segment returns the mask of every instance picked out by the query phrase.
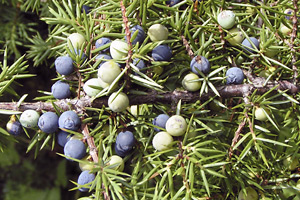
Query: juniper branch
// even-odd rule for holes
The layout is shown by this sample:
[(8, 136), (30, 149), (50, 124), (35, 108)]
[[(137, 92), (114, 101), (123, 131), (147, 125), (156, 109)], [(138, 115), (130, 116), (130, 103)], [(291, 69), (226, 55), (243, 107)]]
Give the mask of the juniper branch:
[[(108, 97), (104, 97), (97, 99), (93, 99), (86, 96), (79, 99), (65, 99), (59, 100), (52, 102), (24, 102), (18, 108), (16, 102), (0, 102), (0, 109), (6, 110), (10, 110), (23, 111), (28, 109), (32, 109), (38, 111), (46, 110), (47, 111), (55, 111), (53, 107), (53, 103), (58, 107), (63, 110), (68, 110), (72, 109), (79, 113), (83, 111), (87, 107), (101, 108), (108, 105)], [(257, 89), (256, 94), (263, 94), (276, 87), (274, 90), (277, 91), (286, 91), (287, 93), (294, 94), (298, 93), (300, 89), (300, 85), (296, 85), (286, 80), (282, 81), (270, 81), (263, 87), (264, 79), (258, 77), (254, 79), (253, 84), (229, 85), (220, 86), (216, 88), (219, 93), (221, 98), (245, 97), (245, 94), (251, 95)], [(184, 103), (190, 103), (195, 102), (198, 100), (206, 100), (216, 95), (211, 89), (210, 91), (201, 95), (197, 92), (179, 91), (178, 90), (161, 93), (153, 90), (148, 93), (144, 95), (129, 95), (130, 103), (132, 105), (136, 105), (148, 103), (170, 103), (177, 102), (180, 100)]]

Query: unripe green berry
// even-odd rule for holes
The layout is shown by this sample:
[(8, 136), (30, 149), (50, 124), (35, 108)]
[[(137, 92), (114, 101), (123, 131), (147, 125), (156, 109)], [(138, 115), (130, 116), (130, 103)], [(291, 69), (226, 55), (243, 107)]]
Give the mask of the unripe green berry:
[(292, 29), (286, 26), (282, 23), (281, 22), (279, 29), (280, 32), (284, 35), (289, 35), (291, 33)]
[[(69, 35), (68, 38), (70, 41), (74, 49), (80, 49), (82, 45), (86, 40), (85, 39), (81, 34), (77, 33), (73, 33)], [(69, 46), (70, 50), (71, 49), (73, 48)]]
[(295, 157), (296, 158), (292, 158), (291, 156), (287, 158), (283, 161), (284, 166), (288, 168), (288, 169), (292, 171), (295, 170), (299, 165), (300, 167), (299, 163), (299, 159)]
[(258, 200), (258, 195), (256, 191), (251, 187), (247, 187), (245, 188), (246, 190), (246, 194), (244, 194), (243, 190), (240, 191), (238, 196), (238, 200)]
[(153, 146), (156, 150), (161, 151), (169, 149), (171, 146), (172, 141), (173, 143), (173, 138), (169, 133), (165, 132), (162, 131), (162, 132), (157, 133), (154, 137), (152, 141)]
[(255, 113), (255, 119), (259, 120), (260, 121), (266, 121), (268, 119), (267, 116), (262, 108), (256, 108)]
[(225, 29), (229, 29), (233, 27), (235, 24), (235, 16), (234, 12), (233, 12), (229, 10), (224, 10), (220, 13), (219, 14), (217, 18), (218, 23)]
[(20, 117), (20, 122), (23, 127), (28, 128), (32, 128), (37, 127), (38, 123), (38, 120), (40, 116), (39, 113), (34, 110), (27, 110), (23, 112)]
[(128, 44), (124, 41), (119, 39), (117, 39), (113, 41), (110, 46), (110, 54), (112, 58), (116, 60), (120, 60), (126, 57), (127, 57), (129, 49), (129, 48)]
[(148, 34), (150, 38), (151, 41), (155, 42), (165, 40), (168, 38), (168, 29), (163, 25), (159, 24), (155, 24), (151, 26), (150, 27), (148, 31)]
[(112, 61), (108, 61), (102, 64), (100, 68), (98, 70), (98, 78), (99, 78), (104, 82), (110, 84), (116, 79), (121, 72), (120, 66), (114, 61), (110, 60)]
[(92, 97), (96, 96), (100, 91), (101, 93), (101, 89), (97, 89), (92, 86), (101, 87), (100, 83), (99, 82), (98, 78), (92, 78), (87, 81), (86, 82), (83, 87), (84, 92), (89, 96)]
[(109, 162), (108, 164), (110, 165), (114, 165), (114, 168), (113, 169), (117, 170), (122, 172), (124, 169), (124, 163), (123, 159), (119, 156), (118, 155), (114, 155), (110, 157)]
[(186, 131), (187, 127), (187, 124), (185, 120), (182, 116), (178, 115), (174, 115), (168, 119), (166, 123), (166, 130), (170, 135), (175, 136), (179, 136), (183, 135)]
[(237, 28), (232, 28), (234, 29), (230, 29), (228, 32), (228, 37), (227, 35), (228, 39), (227, 40), (231, 45), (236, 46), (240, 44), (241, 44), (244, 39), (244, 36), (241, 31)]
[(199, 79), (199, 76), (193, 73), (189, 73), (191, 74), (187, 74), (182, 81), (182, 85), (187, 91), (191, 91), (193, 92), (199, 90), (201, 86), (201, 82), (199, 81), (194, 81)]
[(111, 94), (108, 100), (108, 104), (110, 109), (114, 112), (121, 112), (126, 110), (126, 109), (129, 105), (129, 100), (126, 94), (122, 92), (119, 93), (115, 92)]

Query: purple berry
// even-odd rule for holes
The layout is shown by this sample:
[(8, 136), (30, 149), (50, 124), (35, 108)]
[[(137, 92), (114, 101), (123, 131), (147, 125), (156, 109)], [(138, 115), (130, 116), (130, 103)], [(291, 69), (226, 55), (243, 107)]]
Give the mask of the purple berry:
[(134, 59), (133, 60), (133, 64), (140, 70), (141, 70), (146, 67), (145, 63), (142, 59), (136, 58)]
[[(86, 147), (84, 143), (80, 140), (76, 139), (71, 139), (65, 144), (64, 149), (64, 155), (73, 158), (78, 159), (82, 159), (86, 154)], [(66, 158), (69, 160), (71, 160), (72, 159)]]
[(243, 49), (246, 51), (244, 52), (250, 53), (254, 53), (255, 51), (253, 50), (258, 49), (259, 49), (259, 42), (256, 38), (252, 37), (248, 38), (250, 39), (255, 46), (256, 47), (252, 46), (252, 45), (248, 39), (246, 37), (243, 41), (242, 43)]
[[(77, 181), (78, 185), (85, 185), (91, 183), (93, 180), (94, 182), (95, 176), (93, 173), (89, 173), (91, 172), (87, 170), (82, 172), (81, 173), (79, 176)], [(88, 192), (89, 190), (89, 188), (83, 187), (79, 188), (79, 191), (84, 192)]]
[(71, 57), (67, 56), (60, 56), (56, 58), (55, 63), (55, 67), (57, 72), (62, 75), (70, 75), (74, 70), (73, 61)]
[[(138, 41), (140, 45), (144, 40), (146, 36), (146, 35), (143, 29), (140, 25), (136, 25), (134, 26), (130, 29), (131, 36), (137, 31), (138, 31), (137, 35), (133, 41), (132, 42), (133, 45), (135, 45)], [(125, 40), (127, 43), (127, 38), (125, 35)]]
[(104, 54), (99, 54), (95, 59), (96, 61), (100, 59), (102, 60), (99, 65), (98, 67), (99, 69), (102, 65), (103, 64), (107, 61), (110, 60), (112, 60), (112, 57), (108, 55)]
[(58, 129), (58, 116), (53, 112), (47, 112), (43, 114), (42, 114), (40, 118), (39, 117), (38, 125), (40, 129), (44, 132), (49, 134), (52, 133), (56, 132)]
[(124, 157), (129, 153), (130, 153), (134, 146), (136, 141), (134, 136), (132, 132), (128, 131), (124, 131), (126, 132), (120, 132), (117, 137), (116, 139), (116, 143), (115, 148), (117, 155), (121, 156), (119, 157)]
[(54, 98), (58, 99), (62, 99), (69, 98), (71, 95), (70, 87), (68, 83), (62, 81), (58, 81), (54, 83), (51, 88), (52, 96), (53, 94)]
[(78, 116), (74, 111), (64, 111), (60, 116), (58, 121), (59, 127), (60, 128), (64, 128), (70, 130), (77, 131), (79, 128), (81, 124), (80, 118)]
[(236, 67), (231, 67), (233, 68), (229, 68), (226, 73), (226, 78), (227, 84), (241, 84), (243, 82), (244, 76), (243, 72), (240, 68)]
[(190, 64), (191, 69), (195, 74), (200, 75), (198, 71), (198, 70), (205, 74), (207, 74), (210, 70), (210, 64), (207, 58), (203, 56), (195, 56), (192, 60)]
[(152, 50), (152, 58), (156, 61), (170, 61), (170, 60), (172, 56), (172, 52), (171, 48), (167, 45), (160, 45), (156, 47)]
[[(158, 115), (158, 116), (154, 118), (153, 123), (153, 125), (158, 126), (165, 129), (166, 123), (167, 121), (170, 117), (168, 115), (164, 114), (162, 114)], [(158, 132), (162, 130), (158, 128), (154, 128), (154, 130)]]
[(62, 147), (64, 147), (66, 143), (70, 140), (71, 136), (70, 134), (66, 132), (61, 130), (61, 132), (60, 130), (57, 134), (57, 140), (58, 144)]
[(86, 12), (84, 13), (89, 14), (92, 8), (86, 5), (83, 5), (82, 8), (82, 12)]
[(18, 136), (22, 134), (21, 133), (23, 132), (23, 129), (21, 123), (17, 121), (9, 121), (6, 126), (7, 130), (10, 134), (14, 136)]
[[(112, 42), (109, 38), (103, 37), (101, 38), (100, 38), (96, 41), (95, 46), (97, 48), (99, 48), (103, 46)], [(106, 48), (100, 51), (102, 53), (108, 52), (109, 51), (109, 47)]]

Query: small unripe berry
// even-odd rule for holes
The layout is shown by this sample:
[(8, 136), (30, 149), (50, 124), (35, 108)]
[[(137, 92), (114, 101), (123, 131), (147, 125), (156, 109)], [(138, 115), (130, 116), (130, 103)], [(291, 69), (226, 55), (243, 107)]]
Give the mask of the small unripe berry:
[(108, 164), (111, 165), (115, 166), (114, 167), (113, 169), (117, 170), (122, 172), (124, 169), (124, 162), (123, 160), (120, 156), (114, 155), (110, 157), (109, 160)]
[(199, 90), (201, 86), (201, 82), (199, 81), (195, 81), (199, 79), (198, 75), (197, 75), (193, 73), (189, 73), (191, 74), (187, 74), (182, 81), (182, 85), (187, 91), (191, 91), (193, 92)]
[(175, 136), (180, 136), (184, 134), (185, 134), (187, 128), (187, 124), (185, 120), (182, 116), (178, 115), (174, 115), (168, 119), (166, 123), (166, 130), (170, 135)]
[(255, 119), (259, 120), (260, 121), (266, 121), (268, 119), (267, 116), (264, 111), (263, 108), (256, 108), (255, 113)]
[(173, 138), (169, 133), (165, 132), (162, 131), (162, 132), (157, 133), (154, 137), (152, 141), (152, 144), (155, 149), (159, 151), (161, 151), (169, 149), (171, 146), (172, 141), (173, 143)]
[(124, 41), (119, 39), (117, 39), (113, 41), (110, 46), (110, 54), (112, 58), (116, 60), (120, 60), (126, 57), (127, 57), (129, 49), (129, 48), (128, 44)]
[(92, 97), (96, 96), (100, 91), (101, 93), (101, 89), (95, 88), (93, 86), (97, 87), (101, 87), (100, 82), (99, 84), (99, 79), (97, 78), (92, 78), (85, 82), (85, 83), (83, 87), (84, 92), (89, 96)]
[(126, 94), (122, 92), (119, 93), (115, 92), (111, 94), (108, 100), (108, 104), (110, 109), (114, 112), (121, 112), (126, 110), (126, 109), (129, 105), (129, 100)]
[(233, 12), (229, 10), (224, 10), (220, 13), (219, 14), (217, 18), (218, 23), (225, 29), (229, 29), (233, 27), (235, 24), (235, 16), (234, 12)]
[(34, 110), (27, 110), (23, 112), (20, 117), (20, 122), (23, 127), (28, 128), (33, 128), (37, 127), (39, 118), (40, 117), (39, 113)]
[(150, 27), (148, 31), (148, 34), (151, 40), (151, 41), (155, 42), (165, 40), (168, 38), (168, 29), (163, 25), (159, 24), (155, 24), (151, 26)]
[(244, 39), (244, 36), (241, 31), (237, 28), (232, 28), (234, 29), (231, 29), (228, 31), (227, 40), (231, 45), (236, 46), (240, 44), (241, 44)]
[(258, 195), (256, 191), (251, 187), (247, 187), (245, 188), (246, 190), (246, 194), (244, 194), (243, 190), (240, 191), (238, 196), (238, 200), (258, 200)]
[[(70, 41), (74, 49), (80, 49), (83, 44), (86, 40), (85, 39), (81, 34), (77, 33), (73, 33), (69, 35), (68, 38)], [(71, 49), (73, 49), (70, 46), (68, 47)]]
[(299, 167), (300, 167), (299, 159), (295, 157), (293, 159), (292, 156), (290, 156), (286, 158), (283, 162), (284, 166), (288, 168), (288, 169), (292, 171), (298, 168)]
[(103, 81), (109, 84), (111, 84), (118, 76), (121, 72), (121, 70), (119, 64), (114, 61), (110, 60), (112, 61), (108, 61), (102, 64), (100, 68), (98, 70), (98, 78), (99, 78)]

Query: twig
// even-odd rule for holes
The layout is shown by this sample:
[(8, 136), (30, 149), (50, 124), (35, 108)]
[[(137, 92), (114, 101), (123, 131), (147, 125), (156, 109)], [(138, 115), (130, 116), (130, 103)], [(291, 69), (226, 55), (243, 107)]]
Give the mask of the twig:
[[(86, 96), (79, 99), (67, 99), (59, 100), (52, 102), (25, 102), (21, 104), (18, 108), (16, 107), (17, 103), (15, 102), (0, 102), (0, 109), (5, 110), (13, 110), (22, 111), (26, 110), (31, 109), (38, 111), (46, 110), (47, 111), (55, 111), (52, 104), (54, 104), (58, 107), (63, 110), (68, 110), (72, 109), (79, 113), (87, 107), (102, 108), (103, 105), (107, 107), (108, 97), (104, 97), (97, 99), (93, 100)], [(287, 90), (287, 93), (294, 94), (300, 91), (300, 86), (292, 83), (288, 81), (269, 81), (266, 85), (262, 87), (261, 84), (252, 84), (230, 85), (216, 87), (219, 93), (221, 98), (242, 97), (246, 94), (250, 94), (256, 90), (256, 94), (263, 94), (267, 92), (275, 87), (274, 91), (280, 90), (283, 91)], [(202, 94), (200, 98), (199, 92), (195, 92), (179, 91), (175, 90), (170, 92), (158, 93), (155, 91), (150, 92), (145, 95), (129, 95), (130, 104), (135, 105), (149, 103), (154, 103), (156, 104), (160, 102), (165, 103), (169, 103), (176, 102), (180, 100), (184, 103), (190, 103), (195, 102), (198, 100), (206, 100), (216, 95), (212, 90), (208, 90), (208, 93)], [(254, 79), (258, 82), (262, 80)]]
[(183, 35), (181, 36), (183, 43), (183, 44), (186, 48), (186, 50), (191, 59), (195, 58), (194, 57), (194, 54), (189, 44), (188, 43), (188, 42), (184, 36)]
[(237, 143), (241, 132), (245, 125), (245, 119), (239, 126), (236, 132), (235, 131), (235, 135), (233, 139), (232, 138), (232, 143), (230, 148), (229, 149), (229, 159), (231, 159), (233, 152), (233, 148), (236, 143)]
[(89, 147), (91, 157), (92, 157), (94, 162), (97, 163), (98, 163), (99, 160), (98, 159), (97, 149), (94, 142), (94, 138), (90, 136), (87, 124), (82, 124), (81, 129), (82, 127), (82, 132), (86, 140)]
[(122, 0), (120, 2), (120, 3), (122, 14), (123, 21), (125, 26), (125, 31), (128, 47), (129, 45), (128, 57), (126, 61), (126, 67), (127, 69), (125, 79), (127, 80), (127, 84), (126, 87), (129, 88), (130, 86), (130, 79), (129, 75), (130, 71), (130, 63), (132, 60), (132, 45), (130, 41), (131, 39), (131, 34), (128, 23), (128, 18), (126, 16), (126, 9), (124, 5)]

